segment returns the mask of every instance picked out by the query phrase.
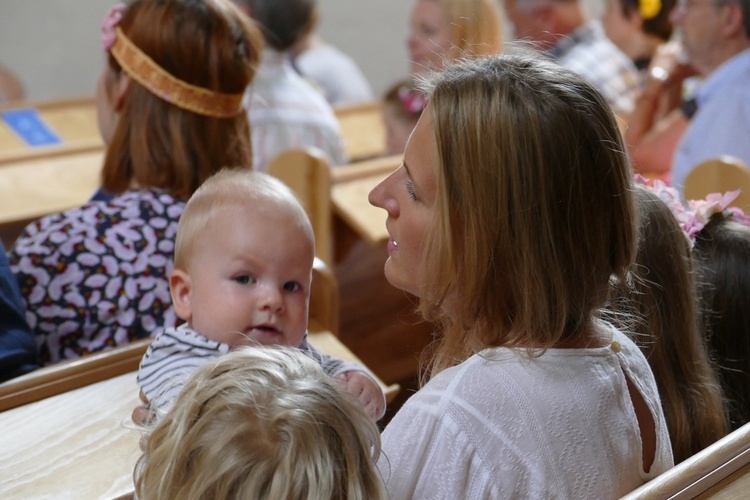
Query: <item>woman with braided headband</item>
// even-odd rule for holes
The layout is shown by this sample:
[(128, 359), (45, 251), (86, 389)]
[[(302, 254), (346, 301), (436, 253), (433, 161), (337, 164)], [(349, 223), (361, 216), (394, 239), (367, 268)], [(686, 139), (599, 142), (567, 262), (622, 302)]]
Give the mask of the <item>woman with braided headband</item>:
[(28, 322), (35, 333), (43, 363), (50, 363), (105, 349), (146, 336), (157, 326), (173, 326), (177, 320), (169, 296), (168, 281), (178, 220), (187, 199), (208, 176), (225, 166), (252, 166), (249, 125), (241, 104), (243, 95), (254, 74), (263, 45), (259, 32), (229, 0), (136, 0), (112, 8), (101, 27), (107, 60), (97, 86), (97, 107), (100, 132), (107, 147), (102, 172), (102, 188), (114, 197), (107, 201), (91, 201), (81, 207), (42, 218), (27, 227), (10, 252), (11, 265), (21, 287)]

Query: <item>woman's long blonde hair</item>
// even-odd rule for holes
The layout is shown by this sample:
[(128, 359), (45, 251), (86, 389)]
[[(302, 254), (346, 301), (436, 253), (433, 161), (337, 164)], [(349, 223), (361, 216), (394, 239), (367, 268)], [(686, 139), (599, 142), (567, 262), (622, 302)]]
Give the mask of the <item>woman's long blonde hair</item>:
[(380, 436), (375, 423), (369, 419), (359, 401), (339, 387), (316, 363), (297, 349), (281, 347), (248, 347), (237, 349), (198, 370), (183, 389), (169, 412), (162, 417), (145, 442), (144, 452), (137, 464), (134, 474), (137, 497), (144, 500), (173, 498), (212, 500), (216, 499), (363, 500), (386, 498), (375, 464), (380, 450)]
[(426, 84), (437, 147), (435, 216), (425, 244), (422, 270), (421, 310), (426, 319), (439, 322), (443, 332), (432, 354), (431, 375), (456, 364), (487, 347), (549, 348), (563, 341), (575, 341), (590, 330), (592, 318), (606, 300), (610, 275), (624, 275), (635, 255), (636, 230), (629, 163), (614, 115), (600, 93), (577, 74), (532, 55), (505, 55), (461, 62), (449, 67)]

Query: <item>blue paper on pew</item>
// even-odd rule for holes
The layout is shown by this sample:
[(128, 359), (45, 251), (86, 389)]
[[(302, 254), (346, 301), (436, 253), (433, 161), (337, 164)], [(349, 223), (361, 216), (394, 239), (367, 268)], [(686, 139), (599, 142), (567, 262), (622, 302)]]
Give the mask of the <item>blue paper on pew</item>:
[(43, 122), (36, 110), (30, 108), (26, 109), (18, 109), (7, 111), (0, 113), (4, 121), (29, 145), (35, 147), (53, 145), (61, 143), (61, 139)]

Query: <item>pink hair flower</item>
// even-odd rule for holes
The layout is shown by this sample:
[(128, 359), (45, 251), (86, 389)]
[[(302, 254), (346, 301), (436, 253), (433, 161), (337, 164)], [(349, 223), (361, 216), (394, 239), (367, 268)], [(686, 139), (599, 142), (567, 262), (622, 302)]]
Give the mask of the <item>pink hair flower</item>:
[(734, 190), (723, 194), (719, 193), (712, 193), (708, 195), (705, 200), (689, 200), (689, 206), (695, 213), (697, 219), (705, 225), (709, 220), (712, 215), (723, 212), (729, 207), (730, 203), (734, 201), (740, 194), (740, 190)]
[(122, 17), (122, 14), (126, 7), (124, 3), (117, 3), (111, 7), (109, 11), (103, 20), (101, 28), (102, 34), (102, 42), (105, 52), (108, 52), (114, 43), (116, 38), (115, 28), (119, 23)]
[(421, 91), (403, 85), (398, 91), (398, 95), (405, 109), (410, 115), (420, 115), (427, 105), (424, 95)]
[(673, 188), (668, 186), (658, 179), (651, 183), (645, 178), (635, 173), (633, 180), (648, 187), (665, 203), (672, 213), (690, 242), (692, 248), (694, 244), (695, 237), (708, 223), (713, 215), (720, 213), (730, 216), (745, 225), (750, 226), (750, 216), (746, 215), (742, 209), (728, 206), (740, 195), (740, 189), (723, 193), (711, 193), (704, 199), (688, 201), (688, 208), (681, 203), (678, 192)]

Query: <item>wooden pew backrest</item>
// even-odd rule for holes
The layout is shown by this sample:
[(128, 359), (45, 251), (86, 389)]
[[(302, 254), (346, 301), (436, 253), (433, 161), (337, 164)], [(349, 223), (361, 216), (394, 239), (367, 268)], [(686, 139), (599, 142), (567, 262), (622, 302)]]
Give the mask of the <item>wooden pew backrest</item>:
[(61, 141), (59, 144), (38, 147), (30, 146), (7, 125), (4, 121), (0, 119), (0, 165), (17, 161), (83, 152), (98, 151), (104, 148), (98, 126), (96, 105), (94, 96), (76, 98), (69, 98), (46, 101), (18, 101), (0, 106), (0, 113), (17, 109), (29, 108), (35, 110), (40, 118)]
[(747, 213), (750, 209), (750, 169), (741, 159), (729, 156), (722, 156), (701, 163), (690, 172), (685, 181), (684, 188), (685, 199), (702, 199), (711, 193), (721, 193), (741, 189), (741, 193), (730, 205), (740, 208)]
[(347, 155), (350, 162), (355, 162), (376, 157), (382, 155), (386, 149), (386, 132), (382, 117), (382, 104), (379, 100), (372, 102), (338, 106), (334, 107), (334, 112), (338, 120)]
[(331, 184), (331, 169), (323, 153), (315, 148), (305, 148), (286, 151), (277, 156), (270, 164), (268, 170), (269, 174), (281, 180), (294, 192), (305, 209), (311, 222), (315, 236), (316, 256), (331, 264), (333, 257), (332, 211), (330, 198)]
[(0, 411), (6, 410), (75, 389), (133, 371), (138, 369), (141, 359), (151, 342), (150, 337), (104, 351), (46, 366), (25, 375), (10, 380), (0, 384)]
[(649, 499), (684, 499), (701, 497), (711, 491), (716, 491), (729, 486), (739, 475), (744, 476), (746, 491), (750, 491), (750, 478), (748, 474), (750, 467), (750, 422), (726, 436), (712, 445), (684, 461), (625, 496), (622, 500)]

